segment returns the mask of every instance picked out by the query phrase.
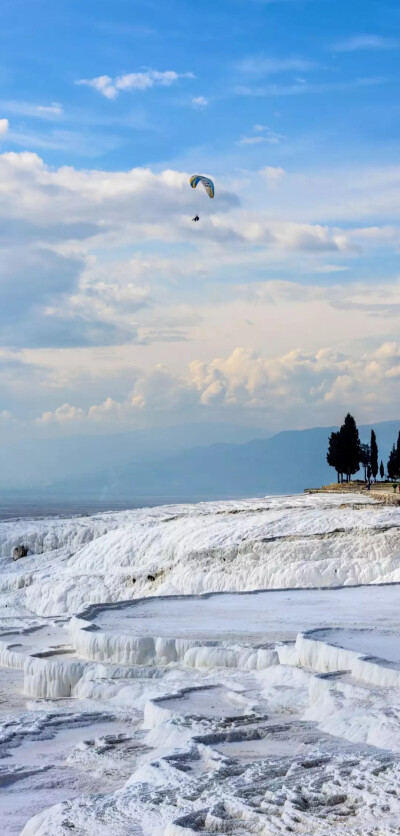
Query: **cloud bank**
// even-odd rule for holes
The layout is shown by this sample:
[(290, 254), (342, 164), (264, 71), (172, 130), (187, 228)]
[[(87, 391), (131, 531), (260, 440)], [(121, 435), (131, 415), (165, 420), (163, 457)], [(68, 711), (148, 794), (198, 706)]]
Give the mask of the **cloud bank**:
[(183, 78), (194, 78), (193, 73), (178, 73), (172, 70), (163, 71), (147, 70), (148, 71), (137, 72), (124, 74), (113, 78), (107, 75), (103, 75), (90, 79), (81, 79), (74, 82), (78, 85), (91, 87), (108, 99), (113, 100), (117, 98), (120, 92), (124, 92), (138, 90), (143, 91), (155, 86), (168, 87)]

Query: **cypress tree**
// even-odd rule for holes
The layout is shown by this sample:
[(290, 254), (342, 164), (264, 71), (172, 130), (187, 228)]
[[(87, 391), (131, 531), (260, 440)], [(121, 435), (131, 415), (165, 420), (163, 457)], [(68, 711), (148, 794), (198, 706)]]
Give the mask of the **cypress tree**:
[(364, 478), (366, 482), (367, 476), (367, 469), (370, 463), (371, 459), (371, 452), (370, 448), (368, 444), (361, 444), (360, 447), (361, 454), (360, 463), (364, 469)]
[(385, 473), (384, 468), (383, 461), (381, 461), (380, 466), (380, 477), (382, 481), (384, 478)]
[(373, 429), (371, 431), (370, 454), (370, 464), (373, 478), (376, 479), (378, 472), (378, 448), (376, 439), (376, 435)]
[[(348, 413), (340, 430), (343, 454), (344, 470), (347, 476), (347, 481), (350, 481), (351, 475), (355, 474), (359, 469), (361, 458), (361, 448), (358, 429), (354, 417)], [(400, 432), (399, 434), (399, 442), (400, 440)]]
[(390, 453), (387, 465), (387, 475), (390, 480), (394, 480), (397, 476), (397, 451), (394, 443), (392, 449)]
[(396, 448), (395, 465), (395, 474), (394, 478), (399, 478), (400, 474), (400, 431), (399, 431)]
[(341, 446), (341, 442), (340, 431), (336, 432), (332, 432), (329, 438), (328, 450), (326, 458), (328, 463), (331, 467), (334, 467), (337, 473), (337, 480), (339, 484), (342, 480), (343, 468)]

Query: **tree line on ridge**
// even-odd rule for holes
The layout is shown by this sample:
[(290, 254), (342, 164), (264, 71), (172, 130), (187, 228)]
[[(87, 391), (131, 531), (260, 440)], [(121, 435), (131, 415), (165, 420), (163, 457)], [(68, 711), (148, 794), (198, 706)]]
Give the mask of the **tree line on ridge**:
[[(370, 444), (361, 443), (356, 422), (353, 416), (349, 412), (339, 430), (331, 433), (328, 446), (327, 457), (328, 464), (336, 470), (338, 483), (350, 481), (353, 475), (363, 468), (365, 481), (376, 480), (379, 472), (381, 480), (385, 478), (385, 470), (382, 459), (379, 465), (379, 454), (375, 430), (371, 430)], [(394, 443), (387, 464), (387, 479), (392, 480), (400, 479), (400, 431), (396, 443)]]

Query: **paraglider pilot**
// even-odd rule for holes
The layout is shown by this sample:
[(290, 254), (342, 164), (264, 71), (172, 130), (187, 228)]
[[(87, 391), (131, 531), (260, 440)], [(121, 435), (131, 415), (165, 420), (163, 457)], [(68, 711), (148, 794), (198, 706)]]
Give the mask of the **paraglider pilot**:
[[(213, 181), (206, 177), (202, 175), (193, 175), (190, 179), (190, 185), (194, 190), (200, 182), (210, 198), (214, 198), (215, 190)], [(198, 215), (191, 219), (194, 222), (198, 222), (200, 219)]]

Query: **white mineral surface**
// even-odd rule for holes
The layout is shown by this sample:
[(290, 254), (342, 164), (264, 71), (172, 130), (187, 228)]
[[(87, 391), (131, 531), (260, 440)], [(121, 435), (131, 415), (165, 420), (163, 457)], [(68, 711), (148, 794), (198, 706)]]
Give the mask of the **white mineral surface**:
[[(0, 524), (0, 819), (4, 836), (186, 836), (218, 834), (272, 836), (276, 834), (384, 836), (400, 831), (400, 509), (353, 494), (283, 497), (137, 510), (78, 518), (20, 519)], [(27, 557), (12, 561), (13, 548), (22, 544), (29, 549)]]

